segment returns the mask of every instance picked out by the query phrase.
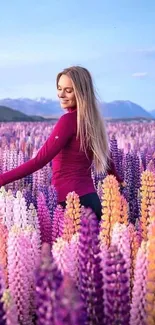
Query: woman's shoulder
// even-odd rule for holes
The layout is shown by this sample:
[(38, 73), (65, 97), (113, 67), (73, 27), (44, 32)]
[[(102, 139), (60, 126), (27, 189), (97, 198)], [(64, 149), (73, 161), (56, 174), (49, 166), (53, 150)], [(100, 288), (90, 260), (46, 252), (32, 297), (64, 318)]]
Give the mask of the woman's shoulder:
[(75, 121), (76, 121), (77, 117), (77, 112), (75, 111), (71, 112), (68, 112), (64, 114), (59, 118), (59, 122), (67, 122), (68, 120), (69, 123)]
[(75, 129), (76, 125), (77, 117), (77, 113), (75, 112), (68, 112), (64, 114), (59, 118), (59, 119), (57, 123), (57, 127), (61, 128), (62, 127), (66, 129), (68, 128)]

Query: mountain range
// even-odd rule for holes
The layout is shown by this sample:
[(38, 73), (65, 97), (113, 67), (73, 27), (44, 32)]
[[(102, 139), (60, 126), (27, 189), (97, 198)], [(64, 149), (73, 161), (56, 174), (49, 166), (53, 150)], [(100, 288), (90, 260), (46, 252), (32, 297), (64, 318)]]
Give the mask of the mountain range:
[[(58, 117), (62, 115), (64, 111), (60, 107), (60, 105), (58, 101), (41, 97), (36, 99), (22, 98), (12, 99), (10, 98), (0, 99), (0, 105), (10, 108), (14, 109), (24, 114), (30, 115), (32, 119), (37, 119), (41, 120), (41, 117), (47, 118), (50, 117)], [(105, 118), (114, 119), (122, 119), (143, 118), (150, 119), (155, 118), (155, 110), (150, 112), (147, 111), (142, 107), (130, 101), (117, 100), (112, 102), (106, 103), (100, 103), (101, 113)]]
[(39, 116), (33, 116), (27, 115), (17, 110), (15, 110), (11, 108), (5, 106), (1, 106), (0, 104), (0, 122), (22, 122), (20, 121), (27, 122), (44, 121), (44, 118)]

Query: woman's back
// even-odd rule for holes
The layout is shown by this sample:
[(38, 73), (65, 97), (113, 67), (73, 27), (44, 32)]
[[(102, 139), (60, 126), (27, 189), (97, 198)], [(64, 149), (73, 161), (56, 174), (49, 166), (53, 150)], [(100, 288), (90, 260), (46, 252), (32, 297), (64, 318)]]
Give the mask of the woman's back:
[(80, 196), (84, 195), (87, 193), (95, 192), (95, 190), (91, 176), (91, 168), (93, 156), (91, 150), (87, 150), (87, 156), (85, 152), (80, 150), (80, 139), (76, 139), (77, 129), (77, 112), (75, 109), (73, 112), (69, 112), (69, 118), (72, 121), (73, 133), (71, 138), (66, 145), (55, 157), (52, 162), (52, 183), (55, 187), (57, 191), (58, 195), (58, 201), (60, 202), (65, 200), (68, 193), (74, 191)]

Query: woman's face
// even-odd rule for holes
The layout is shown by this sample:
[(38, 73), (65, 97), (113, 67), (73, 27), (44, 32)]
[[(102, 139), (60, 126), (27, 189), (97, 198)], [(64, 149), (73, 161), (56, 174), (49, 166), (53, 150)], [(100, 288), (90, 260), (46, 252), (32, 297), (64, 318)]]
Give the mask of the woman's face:
[(62, 75), (59, 80), (57, 89), (58, 99), (59, 97), (61, 107), (65, 109), (75, 107), (76, 105), (76, 101), (75, 94), (73, 89), (72, 80), (66, 75)]

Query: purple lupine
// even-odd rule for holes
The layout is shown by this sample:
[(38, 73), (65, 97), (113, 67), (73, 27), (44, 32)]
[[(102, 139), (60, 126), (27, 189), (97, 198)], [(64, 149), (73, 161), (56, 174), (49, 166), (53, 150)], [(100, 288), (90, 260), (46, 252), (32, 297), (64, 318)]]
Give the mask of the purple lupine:
[(86, 313), (87, 311), (88, 322), (94, 325), (104, 325), (104, 318), (103, 295), (103, 280), (102, 275), (101, 260), (99, 254), (100, 254), (99, 241), (98, 237), (99, 233), (99, 229), (98, 222), (96, 216), (91, 209), (87, 208), (83, 208), (80, 228), (79, 243), (79, 263), (80, 285), (80, 291), (85, 305)]
[(147, 149), (145, 148), (143, 152), (141, 152), (141, 159), (143, 166), (144, 170), (146, 170), (146, 153)]
[(65, 275), (64, 278), (63, 282), (61, 286), (58, 291), (58, 296), (57, 305), (54, 322), (55, 325), (85, 325), (86, 323), (86, 314), (84, 308), (84, 306), (79, 293), (74, 283), (68, 275)]
[(48, 187), (50, 185), (51, 175), (51, 170), (50, 163), (46, 164), (41, 170), (41, 178), (43, 182), (43, 184), (44, 184)]
[(111, 156), (115, 166), (117, 173), (120, 174), (120, 167), (119, 169), (120, 165), (119, 154), (117, 141), (115, 137), (116, 136), (112, 136), (111, 140), (110, 141), (110, 146)]
[(38, 189), (38, 191), (43, 193), (46, 200), (46, 204), (48, 205), (48, 187), (45, 185), (39, 184)]
[(48, 207), (50, 214), (51, 219), (53, 220), (54, 212), (57, 206), (57, 192), (54, 186), (52, 185), (48, 187), (48, 191), (47, 195), (48, 201)]
[(23, 196), (24, 197), (26, 202), (27, 207), (28, 209), (30, 205), (33, 201), (32, 194), (32, 190), (31, 192), (30, 188), (26, 187), (28, 188), (24, 188), (22, 192)]
[(118, 251), (117, 246), (111, 246), (108, 250), (105, 257), (104, 270), (104, 309), (106, 322), (104, 323), (107, 325), (113, 325), (117, 324), (122, 325), (129, 325), (130, 313), (130, 306), (129, 283), (129, 278), (127, 272), (127, 268), (125, 260), (122, 254)]
[(124, 168), (123, 164), (124, 160), (124, 154), (123, 149), (118, 149), (119, 163), (119, 177), (120, 175), (121, 179), (124, 179)]
[(152, 154), (148, 152), (147, 153), (145, 157), (146, 161), (146, 169), (147, 167), (147, 166), (151, 160), (152, 158)]
[(49, 210), (50, 214), (51, 220), (53, 219), (53, 215), (55, 210), (57, 206), (57, 193), (53, 185), (52, 186), (40, 185), (39, 183), (38, 190), (38, 191), (42, 192), (44, 195), (46, 199), (46, 204)]
[(139, 193), (141, 182), (141, 176), (140, 165), (140, 161), (139, 157), (135, 154), (133, 154), (133, 185), (133, 189), (134, 203), (134, 213), (137, 219), (138, 218), (140, 217), (140, 213), (139, 198)]
[(91, 176), (93, 180), (94, 186), (97, 190), (99, 182), (102, 182), (106, 176), (108, 174), (106, 173), (100, 173), (98, 174), (96, 173), (94, 164), (92, 164), (91, 171)]
[(52, 224), (49, 211), (47, 205), (46, 206), (46, 201), (45, 197), (43, 193), (39, 192), (38, 194), (37, 203), (37, 212), (40, 226), (41, 242), (43, 243), (45, 242), (51, 244), (52, 240)]
[(52, 222), (52, 243), (55, 242), (55, 241), (57, 238), (62, 236), (64, 227), (64, 210), (62, 206), (60, 205), (58, 205), (55, 210), (54, 212), (54, 216)]
[(130, 153), (128, 153), (127, 155), (126, 153), (125, 160), (125, 170), (124, 177), (126, 184), (127, 182), (127, 187), (125, 189), (123, 193), (127, 201), (129, 202), (130, 198), (130, 188), (132, 185), (132, 179), (133, 181), (132, 174), (132, 157)]
[(129, 222), (135, 223), (136, 220), (139, 216), (140, 211), (139, 210), (139, 203), (138, 199), (139, 189), (140, 183), (139, 185), (140, 179), (140, 172), (139, 159), (136, 155), (135, 157), (134, 154), (129, 153), (126, 155), (125, 170), (125, 180), (127, 184), (127, 186), (124, 190), (123, 194), (124, 194), (129, 204)]
[(62, 276), (60, 271), (58, 271), (57, 266), (56, 266), (51, 253), (50, 249), (50, 245), (46, 243), (44, 243), (42, 247), (41, 258), (40, 264), (35, 273), (35, 275), (36, 281), (35, 279), (36, 287), (36, 305), (37, 321), (37, 325), (49, 325), (54, 324), (54, 315), (56, 311), (57, 305), (57, 300), (58, 290), (62, 282)]

